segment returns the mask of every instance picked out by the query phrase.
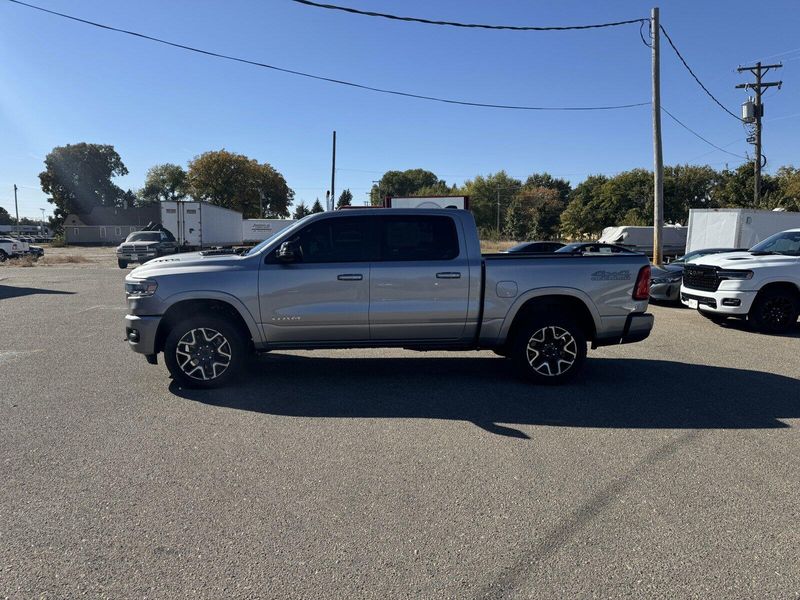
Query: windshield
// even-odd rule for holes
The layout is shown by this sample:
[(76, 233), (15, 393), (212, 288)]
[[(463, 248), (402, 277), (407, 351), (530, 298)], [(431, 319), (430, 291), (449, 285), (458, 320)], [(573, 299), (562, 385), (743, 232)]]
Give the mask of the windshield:
[(134, 232), (128, 236), (126, 240), (127, 242), (144, 241), (160, 241), (160, 232)]
[(560, 253), (568, 253), (573, 252), (577, 250), (584, 245), (580, 243), (574, 243), (572, 244), (568, 244), (556, 250), (555, 252)]
[(280, 234), (282, 235), (289, 232), (297, 229), (299, 225), (305, 221), (310, 215), (307, 216), (297, 221), (292, 225), (287, 228), (277, 231), (255, 246), (245, 255), (252, 256), (257, 254), (271, 242), (274, 238)]
[(775, 253), (796, 256), (800, 256), (800, 231), (786, 231), (771, 236), (751, 248), (749, 252), (760, 252)]

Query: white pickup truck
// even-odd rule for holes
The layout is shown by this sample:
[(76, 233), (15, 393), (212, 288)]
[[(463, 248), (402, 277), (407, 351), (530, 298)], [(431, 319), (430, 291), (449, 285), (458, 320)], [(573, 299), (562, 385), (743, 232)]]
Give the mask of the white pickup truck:
[(795, 327), (800, 313), (800, 229), (791, 229), (771, 236), (745, 252), (735, 252), (703, 256), (686, 264), (681, 289), (681, 302), (691, 308), (698, 309), (701, 315), (720, 323), (729, 317), (747, 318), (760, 330), (767, 333), (784, 333)]
[(14, 238), (0, 236), (0, 262), (3, 262), (8, 259), (17, 257), (23, 255), (23, 248), (21, 242), (20, 242)]

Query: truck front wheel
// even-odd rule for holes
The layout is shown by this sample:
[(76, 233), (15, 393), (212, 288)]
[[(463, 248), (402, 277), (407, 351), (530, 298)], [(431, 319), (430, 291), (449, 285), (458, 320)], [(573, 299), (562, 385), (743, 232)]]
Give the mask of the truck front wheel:
[(779, 289), (761, 291), (751, 309), (749, 317), (760, 331), (775, 334), (786, 333), (796, 325), (800, 309), (797, 295), (787, 290)]
[(586, 336), (581, 327), (567, 315), (554, 314), (550, 317), (535, 317), (522, 325), (517, 332), (512, 343), (510, 355), (520, 375), (533, 382), (543, 384), (562, 384), (574, 378), (581, 369), (586, 358), (587, 346)]
[(227, 320), (213, 315), (201, 315), (183, 320), (172, 327), (167, 336), (164, 347), (165, 362), (172, 377), (181, 386), (191, 388), (210, 388), (219, 387), (229, 382), (245, 361), (247, 353), (247, 346), (238, 328)]
[(129, 262), (121, 259), (118, 259), (118, 267), (122, 269), (128, 268), (127, 267)]

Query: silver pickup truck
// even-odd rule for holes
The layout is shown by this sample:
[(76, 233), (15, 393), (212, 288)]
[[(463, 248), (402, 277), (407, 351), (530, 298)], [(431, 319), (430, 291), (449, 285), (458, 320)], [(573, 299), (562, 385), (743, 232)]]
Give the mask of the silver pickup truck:
[(653, 316), (647, 313), (650, 264), (644, 254), (481, 255), (478, 233), (471, 212), (452, 209), (356, 209), (310, 215), (241, 255), (219, 250), (154, 259), (132, 271), (125, 280), (129, 313), (125, 318), (126, 338), (131, 348), (155, 364), (160, 351), (173, 378), (181, 386), (211, 388), (229, 381), (252, 353), (286, 349), (397, 347), (419, 350), (491, 350), (514, 361), (521, 375), (539, 383), (560, 383), (574, 378), (585, 360), (587, 348), (645, 340), (653, 325)]

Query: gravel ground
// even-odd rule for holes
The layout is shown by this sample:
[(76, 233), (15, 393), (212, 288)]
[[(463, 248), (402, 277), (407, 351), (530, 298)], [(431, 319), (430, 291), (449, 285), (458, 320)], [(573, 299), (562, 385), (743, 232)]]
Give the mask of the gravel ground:
[(91, 262), (0, 270), (0, 597), (223, 598), (562, 598), (566, 597), (697, 598), (786, 598), (800, 595), (800, 434), (800, 331), (785, 337), (762, 336), (742, 326), (718, 327), (688, 309), (655, 306), (655, 333), (643, 343), (595, 350), (580, 381), (562, 388), (533, 387), (514, 380), (507, 362), (491, 353), (418, 353), (396, 350), (285, 352), (261, 356), (254, 371), (226, 390), (196, 392), (171, 385), (164, 365), (149, 366), (124, 343), (122, 275), (109, 249), (81, 251)]

